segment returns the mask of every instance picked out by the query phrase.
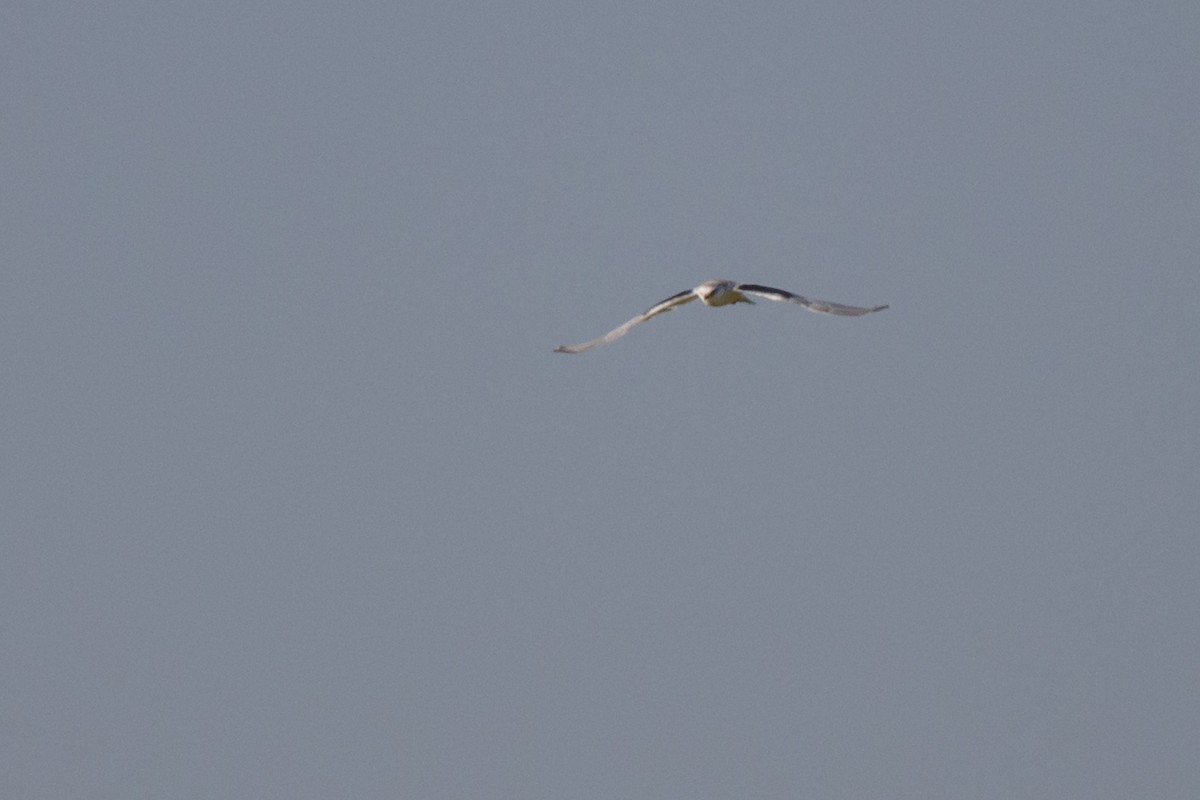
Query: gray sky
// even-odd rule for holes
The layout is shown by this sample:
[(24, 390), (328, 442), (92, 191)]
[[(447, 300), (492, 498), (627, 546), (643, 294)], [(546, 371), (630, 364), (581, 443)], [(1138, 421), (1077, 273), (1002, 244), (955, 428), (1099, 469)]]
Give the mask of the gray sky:
[[(1193, 798), (1200, 789), (1200, 369), (1200, 104), (1200, 7), (1193, 3), (311, 3), (18, 3), (0, 26), (2, 433), (0, 596), (5, 796), (27, 798)], [(859, 320), (817, 316), (783, 304), (679, 309), (590, 354), (557, 356), (552, 348), (599, 335), (657, 301), (714, 276), (761, 283), (832, 301), (893, 306)]]

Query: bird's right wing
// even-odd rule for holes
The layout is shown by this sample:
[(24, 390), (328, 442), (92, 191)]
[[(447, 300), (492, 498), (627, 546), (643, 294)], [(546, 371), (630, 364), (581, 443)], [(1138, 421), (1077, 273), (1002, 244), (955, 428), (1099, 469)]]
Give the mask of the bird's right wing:
[(845, 316), (857, 316), (882, 310), (889, 308), (888, 304), (871, 307), (857, 307), (831, 302), (811, 299), (783, 290), (760, 285), (748, 284), (739, 284), (736, 290), (776, 301), (795, 303), (813, 312)]
[(571, 353), (580, 353), (611, 342), (625, 334), (635, 326), (660, 314), (697, 299), (694, 289), (690, 289), (674, 295), (658, 303), (632, 319), (601, 337), (581, 344), (558, 346), (554, 352)]

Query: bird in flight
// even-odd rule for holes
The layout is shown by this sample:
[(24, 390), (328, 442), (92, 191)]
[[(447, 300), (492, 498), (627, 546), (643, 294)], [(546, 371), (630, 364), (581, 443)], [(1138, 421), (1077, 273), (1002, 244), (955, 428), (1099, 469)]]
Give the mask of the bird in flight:
[(708, 306), (716, 307), (740, 303), (755, 304), (745, 295), (751, 295), (775, 301), (794, 303), (814, 312), (844, 316), (857, 316), (886, 309), (888, 305), (869, 307), (858, 307), (817, 300), (812, 300), (783, 290), (755, 284), (736, 284), (730, 280), (717, 279), (706, 282), (692, 289), (678, 293), (658, 303), (632, 319), (601, 337), (581, 344), (558, 346), (554, 352), (581, 353), (613, 341), (622, 336), (635, 326), (658, 315), (698, 299)]

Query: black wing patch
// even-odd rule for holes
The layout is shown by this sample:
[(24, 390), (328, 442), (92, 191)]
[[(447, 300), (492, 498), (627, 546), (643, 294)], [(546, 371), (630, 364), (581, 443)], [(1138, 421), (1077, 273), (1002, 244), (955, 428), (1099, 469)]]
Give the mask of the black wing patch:
[[(643, 314), (648, 314), (653, 311), (693, 293), (694, 289), (689, 289), (673, 295), (655, 304), (646, 310)], [(665, 309), (669, 311), (673, 309)]]
[(751, 284), (739, 284), (736, 288), (740, 291), (747, 291), (759, 294), (765, 296), (773, 296), (783, 301), (803, 301), (802, 305), (808, 302), (802, 297), (781, 289), (759, 285)]

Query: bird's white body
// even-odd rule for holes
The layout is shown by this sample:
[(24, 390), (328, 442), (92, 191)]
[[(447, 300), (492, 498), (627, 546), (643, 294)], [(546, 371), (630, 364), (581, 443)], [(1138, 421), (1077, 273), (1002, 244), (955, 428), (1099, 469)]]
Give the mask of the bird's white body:
[(717, 307), (741, 302), (753, 304), (745, 295), (738, 291), (734, 282), (722, 279), (716, 279), (705, 282), (691, 291), (705, 304), (712, 307)]
[(794, 303), (814, 312), (844, 316), (857, 316), (886, 309), (887, 305), (871, 307), (854, 307), (825, 301), (813, 300), (782, 290), (755, 284), (740, 284), (724, 279), (713, 279), (691, 289), (671, 296), (598, 339), (575, 345), (566, 345), (556, 348), (556, 352), (580, 353), (610, 342), (622, 336), (636, 325), (660, 314), (697, 299), (709, 306), (718, 307), (740, 303), (755, 304), (745, 295), (749, 294), (776, 301)]

